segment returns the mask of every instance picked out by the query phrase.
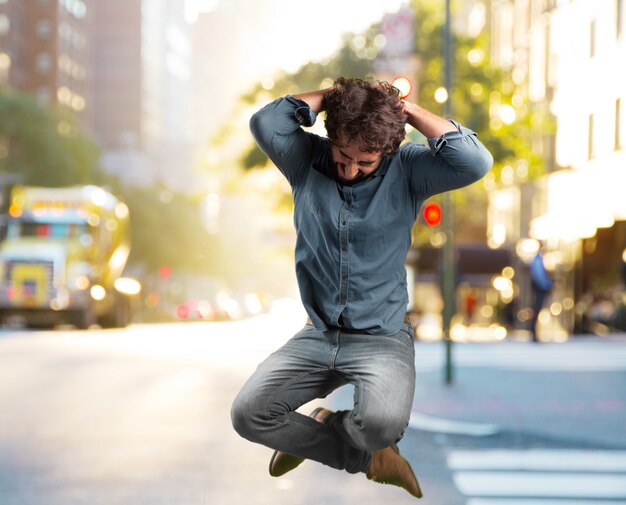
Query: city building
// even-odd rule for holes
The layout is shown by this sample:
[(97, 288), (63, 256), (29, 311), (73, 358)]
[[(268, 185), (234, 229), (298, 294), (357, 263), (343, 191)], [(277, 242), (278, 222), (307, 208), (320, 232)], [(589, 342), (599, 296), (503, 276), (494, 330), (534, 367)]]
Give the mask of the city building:
[[(621, 192), (626, 185), (626, 134), (624, 130), (624, 102), (626, 95), (626, 71), (617, 63), (626, 59), (624, 0), (493, 0), (490, 4), (492, 46), (491, 55), (493, 63), (511, 71), (513, 81), (533, 109), (544, 112), (553, 117), (556, 128), (555, 133), (533, 137), (533, 146), (545, 161), (545, 175), (536, 181), (527, 182), (523, 172), (524, 160), (504, 174), (498, 188), (490, 194), (489, 244), (495, 248), (513, 245), (521, 259), (527, 259), (540, 242), (547, 247), (546, 260), (557, 282), (551, 303), (541, 316), (547, 331), (560, 336), (587, 330), (585, 322), (592, 304), (597, 297), (607, 295), (619, 283), (619, 266), (626, 243), (626, 200)], [(526, 286), (521, 282), (522, 295), (528, 301)]]
[(90, 42), (89, 33), (91, 18), (90, 2), (86, 0), (0, 0), (0, 84), (6, 84), (34, 95), (44, 106), (61, 104), (74, 111), (84, 124), (88, 124), (93, 113), (89, 83)]
[(102, 162), (105, 169), (131, 184), (145, 186), (158, 182), (174, 190), (187, 190), (194, 186), (190, 180), (192, 165), (190, 94), (191, 27), (185, 18), (184, 2), (172, 0), (109, 0), (93, 3), (93, 72), (94, 110), (93, 133), (103, 152)]
[(74, 112), (102, 150), (102, 164), (105, 170), (119, 177), (127, 184), (146, 186), (158, 182), (171, 189), (184, 191), (194, 187), (192, 168), (191, 103), (191, 26), (185, 18), (185, 3), (177, 0), (0, 0), (0, 84), (6, 84), (33, 95), (44, 106), (62, 105)]

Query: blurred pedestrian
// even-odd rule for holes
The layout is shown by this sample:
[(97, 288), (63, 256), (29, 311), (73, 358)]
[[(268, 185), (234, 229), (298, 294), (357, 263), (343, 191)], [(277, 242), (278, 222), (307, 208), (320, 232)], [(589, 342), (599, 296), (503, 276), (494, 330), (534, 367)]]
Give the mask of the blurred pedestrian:
[(496, 309), (498, 322), (508, 331), (513, 330), (515, 325), (515, 316), (516, 298), (505, 299), (500, 295)]
[(478, 289), (471, 287), (466, 289), (463, 299), (463, 303), (465, 319), (468, 325), (472, 323), (473, 321), (475, 309), (479, 299), (478, 294)]
[[(331, 88), (280, 98), (261, 109), (251, 118), (251, 130), (258, 144), (290, 182), (295, 202), (296, 250), (296, 271), (301, 298), (310, 319), (303, 329), (259, 366), (235, 399), (232, 409), (233, 426), (242, 437), (275, 449), (268, 472), (277, 477), (297, 467), (306, 458), (352, 473), (364, 472), (370, 480), (402, 487), (416, 497), (422, 496), (417, 479), (396, 445), (408, 424), (415, 384), (413, 329), (404, 319), (408, 300), (404, 262), (410, 246), (412, 228), (423, 202), (434, 194), (466, 186), (480, 179), (492, 166), (492, 158), (474, 132), (400, 98), (398, 90), (388, 84), (339, 77)], [(295, 412), (300, 406), (350, 382), (355, 388), (353, 409), (335, 412), (320, 407), (308, 416)], [(429, 146), (410, 142), (403, 144), (406, 122), (428, 137)], [(328, 138), (303, 130), (302, 126), (312, 126), (321, 110), (325, 112)]]
[(553, 281), (545, 266), (541, 249), (530, 262), (530, 273), (533, 292), (533, 313), (530, 321), (532, 337), (533, 342), (539, 342), (537, 327), (539, 315), (544, 305), (546, 299), (553, 287)]

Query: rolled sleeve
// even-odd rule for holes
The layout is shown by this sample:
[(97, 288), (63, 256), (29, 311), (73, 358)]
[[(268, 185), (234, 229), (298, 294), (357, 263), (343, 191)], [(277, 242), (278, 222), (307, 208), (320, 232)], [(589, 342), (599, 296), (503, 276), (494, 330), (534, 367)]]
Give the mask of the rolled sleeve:
[(250, 128), (253, 135), (257, 141), (268, 139), (270, 140), (276, 134), (283, 135), (287, 135), (297, 130), (301, 125), (295, 115), (295, 104), (287, 98), (281, 98), (266, 105), (255, 113), (250, 120)]
[(309, 105), (305, 102), (301, 100), (291, 97), (287, 97), (288, 101), (295, 105), (295, 117), (301, 126), (310, 127), (314, 125), (316, 121), (317, 117), (317, 113), (311, 109)]
[(305, 167), (302, 161), (308, 159), (314, 146), (313, 135), (302, 130), (301, 126), (311, 126), (316, 121), (316, 115), (306, 103), (287, 95), (268, 104), (255, 113), (250, 120), (250, 130), (257, 144), (287, 178), (292, 185), (300, 178)]
[(491, 168), (493, 164), (493, 158), (491, 154), (480, 141), (474, 131), (461, 125), (455, 121), (450, 121), (455, 125), (456, 130), (448, 132), (440, 136), (428, 139), (428, 147), (418, 144), (410, 144), (400, 152), (403, 165), (409, 174), (413, 189), (418, 200), (426, 198), (435, 194), (467, 186), (481, 179)]
[(456, 131), (447, 132), (439, 137), (427, 139), (432, 154), (436, 156), (442, 156), (446, 161), (455, 171), (470, 174), (474, 176), (476, 181), (481, 178), (491, 169), (493, 162), (493, 158), (491, 154), (478, 138), (477, 134), (472, 130), (461, 125), (452, 119), (451, 122), (456, 126)]

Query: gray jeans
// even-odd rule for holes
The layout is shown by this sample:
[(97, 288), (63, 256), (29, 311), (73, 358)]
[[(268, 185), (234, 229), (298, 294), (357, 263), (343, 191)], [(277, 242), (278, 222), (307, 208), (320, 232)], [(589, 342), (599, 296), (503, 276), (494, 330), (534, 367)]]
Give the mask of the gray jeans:
[[(354, 473), (367, 471), (373, 451), (386, 447), (401, 439), (410, 417), (415, 384), (414, 346), (412, 329), (408, 323), (396, 334), (383, 336), (346, 332), (337, 329), (320, 331), (308, 324), (282, 347), (268, 357), (248, 380), (234, 401), (231, 413), (234, 428), (244, 438), (271, 448), (320, 462), (331, 467)], [(355, 387), (353, 410), (336, 412), (321, 423), (294, 411), (300, 406), (316, 398), (323, 398), (339, 387), (349, 383)]]

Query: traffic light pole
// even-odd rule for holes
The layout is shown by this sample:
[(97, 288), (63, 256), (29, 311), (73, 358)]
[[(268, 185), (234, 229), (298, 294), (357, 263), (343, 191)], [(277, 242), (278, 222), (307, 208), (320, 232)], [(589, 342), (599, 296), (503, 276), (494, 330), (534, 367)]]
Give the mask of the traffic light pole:
[[(443, 317), (443, 332), (445, 347), (445, 383), (449, 385), (453, 383), (453, 363), (451, 331), (451, 322), (456, 310), (456, 279), (455, 256), (454, 225), (454, 204), (451, 192), (446, 192), (443, 196), (443, 225), (445, 236), (445, 242), (443, 246), (441, 276), (442, 294), (444, 302)], [(444, 79), (444, 85), (448, 95), (445, 104), (445, 118), (451, 118), (453, 114), (452, 99), (452, 49), (451, 26), (451, 0), (446, 0), (445, 7), (445, 20), (443, 37), (445, 74)]]

